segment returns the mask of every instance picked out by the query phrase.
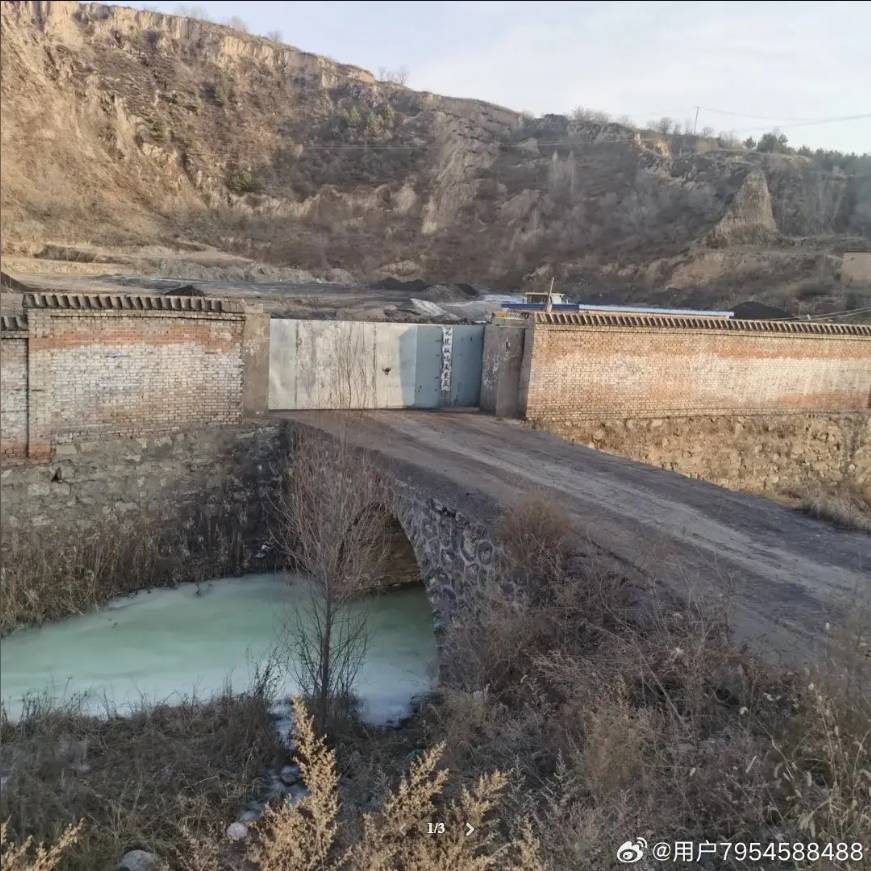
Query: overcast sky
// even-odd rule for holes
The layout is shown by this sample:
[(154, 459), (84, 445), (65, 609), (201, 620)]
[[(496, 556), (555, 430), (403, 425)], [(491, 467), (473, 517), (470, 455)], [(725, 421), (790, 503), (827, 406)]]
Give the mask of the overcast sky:
[[(807, 121), (871, 114), (871, 2), (201, 2), (193, 3), (216, 21), (239, 15), (255, 34), (279, 29), (286, 44), (370, 69), (408, 67), (410, 87), (449, 95), (480, 98), (522, 111), (567, 113), (577, 105), (628, 116), (640, 123), (666, 115), (682, 122), (692, 117), (700, 104), (699, 129), (708, 126), (745, 137), (779, 126), (793, 144), (861, 152), (871, 151), (871, 118), (811, 124)], [(175, 14), (181, 6), (176, 1), (126, 4)]]

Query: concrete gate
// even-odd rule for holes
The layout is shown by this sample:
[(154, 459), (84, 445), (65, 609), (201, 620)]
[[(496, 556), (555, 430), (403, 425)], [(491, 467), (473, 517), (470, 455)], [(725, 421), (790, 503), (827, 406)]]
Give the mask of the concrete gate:
[(274, 319), (270, 323), (269, 410), (286, 410), (356, 408), (429, 408), (475, 406), (479, 405), (484, 327), (477, 325), (447, 326), (422, 324)]

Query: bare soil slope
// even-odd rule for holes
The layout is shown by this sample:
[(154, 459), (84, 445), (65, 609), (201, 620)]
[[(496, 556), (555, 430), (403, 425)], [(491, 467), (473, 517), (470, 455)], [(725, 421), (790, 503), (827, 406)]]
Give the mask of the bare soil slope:
[(750, 153), (698, 137), (674, 137), (552, 116), (532, 120), (494, 105), (433, 95), (376, 80), (369, 72), (208, 22), (87, 3), (2, 3), (2, 172), (3, 254), (11, 269), (17, 258), (88, 262), (95, 273), (107, 252), (146, 246), (194, 255), (217, 249), (272, 267), (302, 269), (322, 274), (341, 268), (364, 280), (384, 275), (507, 286), (543, 281), (553, 268), (571, 286), (633, 300), (665, 288), (671, 301), (725, 305), (753, 294), (804, 310), (862, 303), (868, 287), (842, 281), (843, 253), (871, 251), (871, 195), (868, 180), (817, 168), (806, 157)]

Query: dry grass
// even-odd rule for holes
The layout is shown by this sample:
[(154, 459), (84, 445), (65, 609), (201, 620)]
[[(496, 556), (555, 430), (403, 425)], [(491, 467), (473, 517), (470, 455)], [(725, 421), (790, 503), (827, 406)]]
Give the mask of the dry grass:
[(856, 489), (843, 487), (833, 492), (821, 491), (800, 495), (798, 505), (799, 509), (816, 518), (830, 522), (841, 528), (871, 531), (871, 504), (866, 496)]
[[(514, 775), (502, 821), (534, 818), (548, 868), (617, 868), (615, 848), (625, 838), (641, 836), (670, 840), (801, 841), (871, 841), (871, 670), (867, 615), (854, 602), (853, 612), (866, 615), (851, 644), (832, 645), (839, 658), (813, 676), (778, 673), (733, 647), (725, 621), (701, 610), (664, 602), (648, 611), (643, 621), (629, 619), (625, 588), (601, 571), (572, 567), (572, 560), (544, 559), (534, 547), (511, 550), (500, 582), (481, 592), (481, 607), (466, 608), (464, 620), (451, 628), (445, 646), (445, 668), (452, 684), (431, 707), (421, 727), (428, 740), (446, 739), (446, 762), (469, 777), (495, 767)], [(534, 592), (519, 609), (505, 604), (499, 590), (506, 577), (535, 578)], [(520, 504), (502, 527), (516, 534), (544, 510), (539, 503)], [(834, 861), (814, 868), (847, 868)]]
[(36, 841), (60, 843), (69, 824), (85, 820), (75, 843), (69, 843), (61, 868), (73, 871), (113, 868), (124, 851), (140, 848), (177, 862), (176, 867), (193, 867), (193, 845), (211, 841), (258, 788), (267, 767), (277, 760), (280, 750), (270, 714), (270, 675), (262, 674), (248, 693), (234, 697), (227, 693), (205, 704), (191, 700), (179, 705), (142, 709), (127, 717), (112, 716), (104, 720), (82, 715), (73, 703), (65, 709), (53, 709), (33, 700), (19, 723), (2, 722), (0, 764), (7, 779), (0, 796), (0, 818), (8, 821), (7, 838), (21, 846), (31, 837)]
[[(858, 596), (849, 611), (853, 624), (833, 630), (831, 647), (814, 674), (777, 672), (734, 646), (723, 617), (689, 605), (653, 601), (640, 617), (619, 577), (579, 563), (569, 544), (569, 528), (554, 507), (535, 499), (520, 503), (500, 525), (503, 546), (498, 580), (484, 585), (446, 633), (442, 652), (445, 686), (403, 731), (383, 731), (347, 724), (331, 746), (317, 734), (305, 708), (295, 705), (299, 759), (309, 793), (298, 805), (278, 804), (267, 811), (248, 850), (248, 869), (346, 869), (350, 871), (433, 871), (445, 869), (619, 869), (615, 847), (628, 838), (752, 842), (871, 842), (871, 604)], [(15, 837), (56, 843), (66, 826), (84, 817), (87, 826), (63, 868), (91, 868), (131, 847), (151, 848), (193, 871), (243, 867), (212, 837), (266, 765), (275, 745), (262, 700), (256, 697), (97, 723), (46, 711), (4, 731), (3, 765), (14, 770), (0, 809)], [(815, 862), (814, 871), (849, 871), (846, 863)], [(429, 835), (426, 824), (442, 821), (445, 835)], [(467, 819), (477, 829), (474, 837), (463, 836)]]
[(169, 534), (156, 521), (140, 518), (135, 522), (107, 521), (99, 533), (78, 539), (41, 537), (38, 548), (34, 548), (32, 535), (20, 537), (11, 532), (4, 535), (0, 584), (0, 636), (22, 625), (36, 624), (89, 610), (116, 596), (148, 587), (241, 573), (245, 559), (243, 543), (237, 530), (205, 515)]
[[(309, 794), (297, 805), (287, 804), (268, 810), (259, 828), (259, 837), (247, 854), (251, 862), (263, 871), (339, 871), (396, 871), (403, 868), (418, 871), (442, 871), (449, 868), (464, 871), (522, 868), (532, 871), (543, 868), (538, 840), (527, 821), (517, 824), (513, 838), (505, 837), (497, 825), (496, 812), (509, 778), (499, 771), (482, 774), (471, 786), (461, 788), (453, 798), (444, 798), (449, 773), (438, 767), (444, 745), (436, 745), (416, 759), (394, 789), (388, 790), (378, 811), (365, 814), (359, 827), (350, 826), (350, 838), (342, 836), (336, 755), (314, 731), (313, 721), (302, 702), (296, 699), (294, 708), (300, 765)], [(438, 822), (445, 824), (442, 834), (430, 834), (427, 825)], [(467, 823), (473, 827), (474, 833), (467, 834)]]
[(54, 871), (66, 852), (76, 844), (81, 834), (83, 824), (80, 820), (78, 824), (68, 826), (60, 835), (56, 842), (48, 846), (43, 844), (35, 845), (32, 837), (27, 837), (22, 844), (12, 844), (7, 840), (7, 823), (0, 823), (0, 854), (3, 860), (3, 868), (7, 871)]
[(264, 871), (296, 871), (334, 867), (331, 858), (338, 829), (337, 822), (339, 803), (337, 791), (338, 783), (334, 754), (329, 750), (324, 739), (316, 734), (313, 721), (302, 703), (295, 699), (294, 704), (295, 735), (299, 745), (298, 762), (309, 793), (297, 807), (286, 805), (267, 808), (260, 826), (263, 835), (247, 853), (251, 861)]

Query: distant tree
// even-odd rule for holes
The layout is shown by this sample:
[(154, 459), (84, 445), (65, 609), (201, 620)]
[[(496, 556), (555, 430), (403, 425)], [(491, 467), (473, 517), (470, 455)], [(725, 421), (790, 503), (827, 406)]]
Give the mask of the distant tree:
[(249, 28), (246, 22), (238, 16), (230, 16), (226, 21), (226, 25), (234, 29), (247, 33)]
[(378, 114), (373, 112), (368, 114), (366, 118), (365, 129), (368, 138), (377, 139), (383, 135), (384, 131), (384, 119)]
[(283, 43), (283, 35), (281, 31), (276, 29), (277, 30), (271, 30), (266, 33), (265, 37), (271, 41), (278, 43)]
[(652, 129), (663, 134), (668, 134), (674, 126), (674, 121), (670, 117), (664, 116), (658, 120), (650, 121), (648, 126)]
[(402, 65), (396, 68), (379, 67), (378, 74), (378, 80), (401, 85), (406, 85), (410, 77), (409, 67)]
[(623, 114), (616, 118), (616, 123), (626, 127), (634, 128), (635, 125), (633, 120), (629, 115)]
[(226, 85), (221, 79), (213, 83), (208, 83), (204, 86), (203, 91), (204, 95), (214, 103), (219, 106), (224, 106), (230, 99), (231, 95)]
[(745, 148), (750, 150), (755, 149), (756, 145), (756, 140), (751, 136), (746, 138), (742, 144)]
[(258, 193), (261, 189), (261, 183), (256, 177), (253, 170), (250, 166), (239, 166), (234, 164), (228, 167), (227, 173), (225, 179), (225, 184), (228, 190), (239, 195), (250, 193)]
[(708, 126), (704, 126), (701, 131), (700, 134), (702, 137), (709, 138), (713, 137), (715, 132), (714, 128)]
[(201, 20), (208, 20), (208, 13), (203, 7), (195, 5), (179, 4), (175, 10), (175, 14), (179, 16), (184, 17)]
[(580, 122), (597, 123), (602, 124), (609, 123), (611, 119), (609, 114), (605, 112), (588, 108), (581, 106), (577, 106), (571, 111), (570, 115), (573, 120)]
[(773, 153), (785, 153), (791, 150), (788, 145), (788, 137), (780, 131), (776, 129), (768, 133), (763, 134), (760, 138), (756, 146), (756, 150), (760, 152)]

